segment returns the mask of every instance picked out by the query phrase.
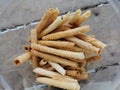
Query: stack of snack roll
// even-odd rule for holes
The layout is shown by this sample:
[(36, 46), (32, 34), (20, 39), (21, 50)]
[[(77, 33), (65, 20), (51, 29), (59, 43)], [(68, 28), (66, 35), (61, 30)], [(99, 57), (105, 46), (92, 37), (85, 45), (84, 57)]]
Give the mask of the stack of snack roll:
[(97, 39), (96, 39), (94, 35), (87, 35), (86, 32), (90, 31), (90, 27), (89, 25), (85, 25), (81, 26), (81, 25), (84, 21), (90, 17), (91, 13), (90, 11), (86, 11), (85, 13), (81, 14), (81, 10), (77, 10), (72, 14), (68, 12), (68, 13), (64, 15), (58, 16), (60, 12), (57, 8), (49, 8), (45, 13), (37, 25), (34, 29), (30, 30), (30, 34), (28, 42), (31, 44), (23, 46), (24, 51), (25, 49), (25, 53), (19, 56), (14, 59), (14, 63), (17, 67), (18, 66), (22, 64), (26, 61), (30, 61), (31, 62), (33, 67), (33, 71), (36, 75), (36, 81), (40, 83), (48, 84), (48, 85), (57, 87), (70, 90), (79, 90), (80, 88), (78, 81), (88, 79), (88, 73), (87, 73), (85, 68), (86, 64), (87, 64), (94, 61), (100, 60), (100, 55), (105, 47), (106, 47), (106, 44), (105, 44)]

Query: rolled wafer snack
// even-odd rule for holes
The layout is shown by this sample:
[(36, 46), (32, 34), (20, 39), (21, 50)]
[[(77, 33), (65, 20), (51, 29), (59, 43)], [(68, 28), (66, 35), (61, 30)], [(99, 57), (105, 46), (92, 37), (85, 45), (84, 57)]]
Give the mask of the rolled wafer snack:
[(70, 13), (65, 14), (67, 15), (57, 17), (55, 21), (45, 29), (40, 33), (39, 38), (51, 32), (60, 26), (68, 22), (69, 21), (71, 17)]
[(54, 62), (59, 63), (65, 65), (74, 67), (78, 67), (78, 64), (76, 62), (68, 60), (68, 59), (63, 58), (56, 56), (48, 54), (47, 54), (33, 50), (31, 50), (32, 54), (45, 59), (45, 60)]
[(47, 62), (45, 59), (41, 59), (39, 63), (40, 66), (43, 66), (48, 63)]
[(95, 41), (91, 41), (91, 42), (93, 45), (102, 49), (104, 49), (107, 45), (96, 39)]
[(86, 62), (85, 59), (69, 59), (78, 63), (85, 63)]
[(95, 41), (95, 38), (91, 38), (91, 37), (86, 35), (82, 33), (80, 33), (76, 35), (77, 37), (83, 40), (88, 42), (93, 41)]
[(43, 46), (48, 46), (58, 48), (69, 48), (74, 47), (75, 43), (66, 41), (44, 41), (40, 40), (39, 42), (38, 40), (38, 44), (45, 45)]
[[(78, 63), (81, 63), (84, 64), (82, 63), (86, 64), (86, 60), (84, 59), (79, 60), (81, 59), (69, 59)], [(81, 65), (80, 64), (80, 66), (81, 66)]]
[(95, 61), (100, 60), (100, 56), (99, 55), (91, 57), (86, 60), (86, 63), (89, 63)]
[(63, 57), (75, 59), (84, 59), (85, 57), (84, 58), (84, 53), (80, 52), (75, 52), (63, 50), (53, 48), (45, 46), (38, 44), (32, 43), (31, 45), (31, 49), (32, 47), (33, 49), (47, 53), (53, 54), (56, 55)]
[(85, 32), (89, 31), (89, 26), (87, 25), (79, 27), (72, 29), (71, 29), (64, 31), (54, 33), (50, 34), (47, 35), (42, 37), (43, 40), (54, 40), (66, 37), (68, 37), (78, 34), (80, 32)]
[(56, 68), (54, 69), (60, 73), (60, 74), (65, 75), (66, 74), (66, 70), (59, 64), (54, 62), (50, 62), (49, 60), (49, 64), (54, 68)]
[(59, 13), (59, 10), (56, 8), (51, 8), (47, 10), (41, 19), (36, 27), (37, 34), (38, 33), (39, 33), (53, 22), (57, 17)]
[(14, 63), (17, 67), (18, 66), (22, 64), (26, 61), (30, 59), (31, 57), (31, 56), (30, 52), (26, 52), (28, 53), (25, 53), (19, 56), (14, 59)]
[(39, 68), (36, 68), (32, 71), (38, 74), (42, 75), (56, 79), (58, 79), (62, 77), (60, 74), (52, 71), (49, 71), (49, 70), (38, 67)]
[[(37, 33), (36, 29), (32, 29), (30, 33), (31, 43), (37, 43)], [(38, 59), (38, 57), (34, 55), (33, 54), (31, 59), (33, 60), (31, 60), (33, 68), (33, 69), (39, 66), (38, 62), (39, 64)]]
[(101, 52), (100, 48), (98, 48), (94, 46), (89, 43), (75, 37), (66, 37), (68, 38), (64, 38), (67, 40), (73, 42), (78, 46), (84, 49), (97, 54), (100, 54)]
[(24, 45), (23, 48), (24, 50), (29, 52), (31, 49), (30, 45)]
[(73, 46), (75, 47), (72, 47), (68, 48), (70, 47), (60, 48), (61, 49), (70, 51), (79, 52), (86, 52), (86, 50), (77, 46)]
[[(56, 46), (54, 47), (56, 48), (69, 51), (78, 52), (88, 52), (86, 50), (77, 46), (70, 46), (62, 47), (65, 45), (61, 46), (63, 45), (59, 46), (60, 47)], [(53, 47), (52, 45), (51, 47)], [(46, 46), (47, 46), (47, 45), (46, 44)]]
[(87, 11), (83, 14), (81, 15), (79, 19), (75, 22), (75, 25), (78, 26), (91, 16), (91, 11), (89, 10)]
[(34, 72), (41, 75), (49, 77), (54, 79), (63, 80), (76, 82), (76, 80), (71, 78), (67, 76), (64, 76), (58, 73), (53, 71), (49, 71), (49, 70), (38, 67), (39, 68), (34, 69), (33, 72)]
[[(36, 27), (30, 31), (30, 42), (29, 40), (30, 45), (26, 46), (24, 46), (24, 50), (26, 50), (28, 54), (29, 53), (30, 53), (30, 57), (24, 54), (20, 56), (22, 56), (22, 58), (19, 56), (14, 63), (18, 65), (19, 63), (23, 63), (26, 61), (26, 57), (31, 59), (28, 61), (31, 61), (33, 66), (33, 73), (34, 71), (37, 76), (40, 76), (40, 78), (36, 78), (38, 82), (61, 88), (65, 89), (74, 90), (78, 90), (81, 88), (80, 87), (77, 81), (82, 80), (86, 80), (88, 77), (88, 73), (86, 72), (85, 65), (89, 63), (90, 62), (100, 59), (99, 55), (106, 45), (100, 41), (94, 38), (96, 37), (84, 34), (85, 32), (89, 31), (89, 26), (87, 25), (78, 27), (83, 22), (91, 15), (90, 11), (88, 11), (81, 15), (81, 11), (79, 10), (78, 10), (73, 14), (68, 13), (62, 16), (58, 16), (60, 10), (52, 8), (48, 9)], [(55, 41), (50, 41), (50, 40), (54, 40)]]
[(43, 83), (48, 84), (48, 85), (57, 87), (65, 89), (74, 90), (80, 90), (80, 87), (78, 83), (77, 82), (73, 82), (62, 80), (56, 80), (48, 78), (43, 77), (35, 79), (38, 81), (36, 82)]
[[(39, 64), (38, 57), (34, 55), (30, 56), (32, 57), (31, 60), (33, 69), (36, 69), (34, 68), (39, 67)], [(37, 76), (38, 76), (38, 75), (37, 74)]]
[(33, 55), (32, 56), (32, 61), (31, 59), (33, 69), (36, 69), (34, 68), (39, 67), (38, 58), (37, 56)]
[(32, 44), (33, 43), (37, 43), (37, 34), (36, 29), (32, 29), (31, 32), (30, 36)]
[(31, 59), (33, 69), (40, 66), (39, 65), (38, 57), (34, 55), (31, 55), (32, 58)]
[(76, 10), (74, 14), (71, 18), (69, 22), (69, 24), (74, 25), (78, 19), (79, 19), (81, 14), (81, 10), (79, 9), (77, 10)]
[(99, 48), (104, 49), (107, 45), (100, 41), (96, 39), (86, 35), (82, 33), (78, 33), (80, 34), (76, 35), (77, 37), (92, 44), (93, 45)]

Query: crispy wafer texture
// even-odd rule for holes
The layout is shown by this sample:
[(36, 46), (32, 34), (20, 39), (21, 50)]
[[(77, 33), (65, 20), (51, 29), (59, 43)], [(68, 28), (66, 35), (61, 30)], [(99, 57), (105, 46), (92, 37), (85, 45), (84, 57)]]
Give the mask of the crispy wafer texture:
[(32, 58), (31, 62), (32, 61), (33, 70), (34, 69), (37, 67), (39, 67), (39, 62), (38, 64), (39, 60), (38, 62), (38, 57), (34, 55), (33, 54), (31, 60)]
[(75, 43), (66, 41), (45, 41), (39, 40), (38, 43), (39, 44), (46, 46), (48, 46), (58, 48), (74, 48)]
[(57, 87), (65, 89), (74, 90), (79, 90), (80, 88), (79, 84), (76, 82), (70, 82), (63, 80), (57, 80), (49, 78), (41, 77), (42, 78), (37, 78), (37, 82), (42, 83), (48, 84), (48, 85)]
[(37, 33), (39, 33), (53, 22), (57, 17), (59, 13), (59, 10), (56, 8), (51, 8), (47, 10), (37, 25), (36, 28)]
[(40, 33), (39, 37), (38, 35), (39, 38), (51, 32), (62, 25), (66, 23), (70, 20), (71, 16), (70, 13), (65, 14), (67, 15), (57, 17), (57, 19), (50, 25), (44, 30)]
[(72, 29), (64, 31), (54, 33), (50, 34), (47, 35), (42, 37), (43, 40), (54, 40), (66, 37), (68, 37), (78, 34), (80, 32), (87, 32), (89, 30), (89, 26), (87, 25), (85, 26), (79, 27)]
[(86, 62), (85, 59), (69, 59), (78, 63), (82, 63)]
[(58, 73), (51, 71), (50, 71), (46, 69), (41, 68), (39, 67), (40, 68), (36, 68), (32, 71), (34, 72), (41, 75), (49, 77), (56, 79), (58, 79), (62, 77), (63, 76)]
[(28, 52), (23, 54), (19, 56), (18, 56), (15, 58), (13, 63), (17, 66), (19, 66), (25, 62), (26, 61), (30, 59), (31, 57), (31, 56), (30, 52)]
[(86, 50), (77, 46), (73, 46), (75, 47), (72, 47), (68, 48), (70, 47), (62, 48), (60, 49), (62, 49), (70, 51), (79, 52), (86, 52)]
[(91, 11), (89, 10), (87, 11), (79, 17), (79, 18), (75, 23), (76, 26), (80, 26), (81, 22), (82, 23), (86, 20), (91, 16)]
[(95, 46), (99, 48), (104, 49), (107, 45), (100, 41), (96, 39), (86, 35), (82, 33), (80, 33), (76, 36), (79, 38), (85, 41), (90, 43)]
[(42, 68), (38, 67), (39, 68), (36, 68), (32, 71), (34, 72), (41, 75), (49, 77), (55, 79), (59, 80), (63, 80), (76, 82), (78, 81), (74, 79), (69, 77), (70, 76), (64, 76), (56, 72), (52, 71), (50, 71), (47, 69)]
[[(37, 31), (36, 30), (38, 29), (32, 29), (30, 32), (30, 37), (31, 43), (37, 43)], [(39, 64), (38, 57), (34, 55), (30, 56), (32, 57), (31, 60), (33, 69), (39, 66)]]
[(71, 18), (71, 21), (70, 19), (69, 24), (74, 25), (72, 26), (76, 25), (77, 20), (79, 19), (81, 14), (81, 10), (79, 8), (78, 11), (77, 9)]
[(68, 60), (68, 59), (63, 58), (56, 56), (44, 53), (33, 50), (31, 51), (32, 53), (33, 54), (37, 56), (45, 59), (45, 60), (54, 62), (59, 63), (65, 65), (74, 67), (78, 67), (78, 64), (76, 62)]
[(37, 43), (37, 34), (36, 29), (32, 29), (30, 32), (30, 38), (32, 43)]
[(72, 51), (77, 52), (89, 52), (84, 49), (77, 46), (75, 46), (75, 43), (66, 41), (50, 41), (38, 40), (38, 44), (39, 44), (52, 47), (58, 48), (64, 50)]
[(52, 54), (57, 55), (63, 57), (75, 59), (84, 59), (85, 57), (84, 58), (84, 53), (80, 52), (75, 52), (63, 50), (52, 48), (45, 46), (39, 45), (41, 44), (36, 44), (32, 43), (31, 45), (31, 49), (32, 48), (39, 51)]
[(66, 40), (74, 42), (76, 45), (82, 47), (82, 48), (97, 54), (100, 54), (101, 52), (100, 48), (98, 48), (94, 46), (89, 43), (75, 37), (68, 37), (64, 39), (66, 39)]
[(54, 68), (56, 68), (54, 69), (60, 73), (60, 74), (65, 75), (66, 74), (66, 70), (59, 64), (54, 62), (50, 62), (49, 60), (49, 64)]

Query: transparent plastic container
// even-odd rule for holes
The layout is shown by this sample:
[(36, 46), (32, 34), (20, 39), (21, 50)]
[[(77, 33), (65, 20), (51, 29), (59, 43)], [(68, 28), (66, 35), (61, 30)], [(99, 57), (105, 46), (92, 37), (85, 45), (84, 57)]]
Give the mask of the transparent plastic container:
[[(120, 4), (118, 4), (120, 1), (115, 1), (110, 0), (111, 4), (110, 3), (104, 4), (106, 3), (100, 4), (94, 4), (97, 6), (89, 7), (83, 7), (78, 3), (82, 2), (78, 0), (72, 0), (68, 1), (68, 3), (63, 0), (59, 0), (57, 1), (53, 0), (52, 2), (50, 1), (45, 0), (43, 3), (44, 5), (46, 1), (49, 3), (47, 7), (43, 6), (40, 7), (45, 8), (41, 13), (42, 16), (44, 12), (47, 8), (54, 7), (58, 7), (60, 10), (62, 15), (63, 14), (67, 12), (65, 11), (75, 12), (73, 11), (79, 9), (77, 8), (82, 8), (83, 12), (86, 10), (90, 9), (92, 13), (91, 17), (81, 25), (89, 24), (91, 28), (89, 34), (93, 34), (99, 39), (108, 45), (106, 49), (104, 51), (101, 56), (101, 60), (96, 62), (91, 63), (86, 66), (87, 70), (89, 74), (89, 79), (85, 81), (81, 81), (79, 82), (81, 86), (81, 90), (120, 90), (120, 62), (120, 56), (119, 58), (120, 52), (120, 47), (119, 49), (120, 41), (119, 37), (120, 35), (120, 20), (119, 15), (120, 17), (119, 10), (120, 10), (119, 6)], [(27, 23), (23, 23), (26, 25), (16, 27), (11, 29), (9, 28), (3, 31), (1, 29), (0, 36), (0, 90), (63, 90), (53, 87), (49, 87), (44, 84), (40, 84), (36, 83), (35, 79), (35, 75), (32, 71), (31, 63), (30, 65), (29, 62), (26, 62), (22, 65), (18, 67), (14, 66), (13, 63), (13, 59), (24, 52), (22, 49), (23, 45), (29, 44), (28, 43), (29, 30), (35, 27), (37, 23), (37, 21), (28, 24)], [(89, 2), (91, 1), (83, 1), (84, 3), (89, 5), (90, 3)], [(97, 1), (101, 1), (103, 0), (99, 0)], [(114, 5), (113, 4), (114, 1)]]

